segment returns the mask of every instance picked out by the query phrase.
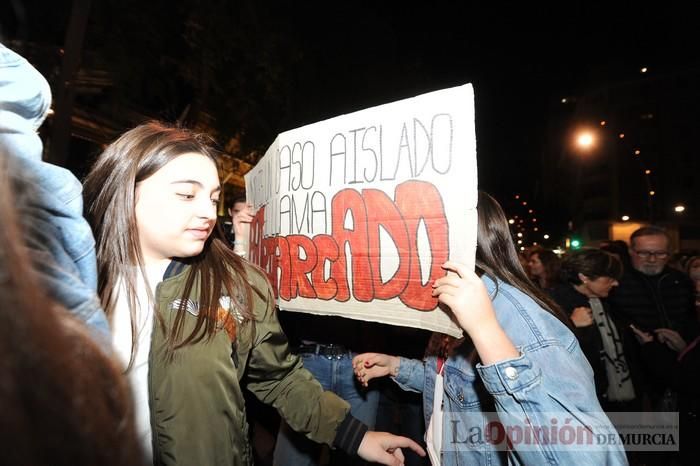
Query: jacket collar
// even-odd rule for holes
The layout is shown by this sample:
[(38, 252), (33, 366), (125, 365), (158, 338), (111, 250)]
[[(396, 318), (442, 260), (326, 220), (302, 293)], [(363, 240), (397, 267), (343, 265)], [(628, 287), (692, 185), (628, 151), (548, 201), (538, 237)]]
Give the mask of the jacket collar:
[(499, 287), (504, 283), (497, 279), (492, 278), (486, 274), (481, 275), (481, 279), (484, 284), (491, 299), (493, 299), (497, 293)]
[(183, 272), (188, 265), (182, 261), (178, 259), (173, 259), (168, 266), (165, 271), (163, 276), (163, 280), (173, 277)]

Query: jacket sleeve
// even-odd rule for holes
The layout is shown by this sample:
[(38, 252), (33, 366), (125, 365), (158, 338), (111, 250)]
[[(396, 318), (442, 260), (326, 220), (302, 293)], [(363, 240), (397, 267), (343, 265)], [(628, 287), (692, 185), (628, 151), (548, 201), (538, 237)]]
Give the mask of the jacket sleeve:
[[(108, 321), (101, 307), (96, 290), (96, 268), (94, 246), (94, 240), (87, 224), (78, 211), (72, 212), (63, 206), (38, 184), (34, 171), (40, 170), (35, 165), (21, 159), (12, 159), (12, 180), (18, 200), (18, 214), (23, 228), (25, 244), (35, 272), (49, 297), (64, 307), (74, 316), (86, 324), (95, 340), (106, 352), (111, 353), (111, 341)], [(77, 190), (71, 183), (79, 183), (75, 178), (67, 178), (64, 173), (64, 181)], [(81, 273), (81, 268), (90, 270), (91, 282), (87, 282), (85, 274)], [(67, 231), (76, 237), (69, 239)], [(77, 253), (77, 248), (82, 248), (82, 254)], [(18, 170), (24, 170), (24, 174)]]
[[(499, 420), (503, 426), (525, 426), (526, 420), (536, 433), (538, 428), (544, 428), (545, 442), (512, 442), (512, 452), (521, 459), (523, 464), (602, 464), (615, 465), (628, 464), (615, 429), (596, 400), (590, 367), (580, 364), (585, 360), (577, 343), (573, 341), (568, 348), (553, 344), (528, 352), (521, 352), (520, 357), (485, 366), (478, 364), (477, 368), (486, 388), (494, 398)], [(597, 439), (607, 439), (603, 444), (596, 444)], [(575, 440), (572, 445), (570, 441), (572, 434)]]
[(419, 360), (400, 357), (400, 362), (398, 374), (392, 378), (402, 390), (407, 391), (422, 393), (425, 381), (425, 366), (423, 361)]
[[(311, 440), (339, 448), (351, 454), (355, 454), (368, 427), (349, 414), (350, 409), (349, 404), (330, 391), (324, 391), (321, 385), (303, 366), (301, 359), (289, 351), (287, 339), (279, 324), (274, 305), (274, 298), (268, 289), (266, 300), (255, 304), (260, 308), (264, 308), (264, 313), (256, 313), (255, 332), (247, 368), (247, 388), (261, 401), (277, 409), (280, 415), (294, 431), (304, 434)], [(259, 296), (254, 296), (255, 301), (262, 301)]]

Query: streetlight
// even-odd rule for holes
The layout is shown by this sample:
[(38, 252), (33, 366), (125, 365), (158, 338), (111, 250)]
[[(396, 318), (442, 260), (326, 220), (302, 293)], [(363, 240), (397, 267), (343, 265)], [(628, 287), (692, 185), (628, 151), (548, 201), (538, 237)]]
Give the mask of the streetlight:
[(595, 138), (593, 133), (589, 130), (583, 130), (577, 134), (575, 141), (578, 147), (584, 150), (588, 150), (593, 146), (595, 142)]
[(677, 213), (681, 213), (685, 211), (685, 206), (681, 204), (674, 206), (674, 211)]
[(621, 218), (622, 221), (629, 221), (630, 217), (627, 215), (623, 215)]

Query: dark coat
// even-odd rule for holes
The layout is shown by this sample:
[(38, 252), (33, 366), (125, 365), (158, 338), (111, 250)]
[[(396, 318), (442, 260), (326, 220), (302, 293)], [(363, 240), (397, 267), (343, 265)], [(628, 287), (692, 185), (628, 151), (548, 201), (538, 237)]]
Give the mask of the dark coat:
[[(624, 348), (637, 394), (647, 393), (652, 403), (656, 403), (671, 382), (670, 372), (658, 370), (649, 366), (649, 360), (657, 361), (664, 368), (669, 368), (676, 354), (664, 345), (654, 341), (645, 347), (646, 358), (642, 358), (640, 346), (628, 325), (632, 324), (641, 330), (652, 333), (656, 328), (668, 328), (678, 331), (687, 342), (693, 340), (697, 334), (697, 323), (694, 317), (694, 292), (691, 281), (681, 272), (667, 267), (658, 276), (647, 276), (629, 266), (619, 281), (619, 286), (611, 292), (609, 299), (611, 313), (620, 324), (618, 328), (623, 334)], [(649, 353), (654, 353), (653, 357), (649, 358)]]
[[(589, 362), (594, 372), (596, 392), (601, 400), (603, 398), (608, 386), (608, 380), (604, 360), (602, 357), (602, 352), (603, 348), (601, 336), (598, 328), (595, 324), (585, 327), (575, 327), (574, 332), (578, 340), (582, 350)], [(575, 308), (580, 307), (586, 307), (591, 308), (587, 297), (580, 293), (570, 284), (562, 283), (548, 290), (551, 297), (562, 309), (570, 317)], [(608, 306), (603, 302), (604, 308), (608, 313)]]

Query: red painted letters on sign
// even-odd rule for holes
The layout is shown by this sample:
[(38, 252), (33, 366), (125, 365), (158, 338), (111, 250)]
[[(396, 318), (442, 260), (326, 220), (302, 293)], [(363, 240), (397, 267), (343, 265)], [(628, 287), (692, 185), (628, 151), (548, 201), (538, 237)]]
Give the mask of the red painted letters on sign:
[[(340, 190), (334, 197), (331, 206), (331, 235), (319, 234), (312, 238), (302, 235), (294, 235), (263, 238), (264, 207), (258, 211), (251, 225), (251, 261), (261, 266), (267, 273), (279, 298), (287, 301), (299, 297), (325, 300), (348, 301), (351, 297), (361, 302), (399, 298), (407, 307), (423, 311), (433, 310), (437, 305), (437, 300), (431, 296), (431, 283), (445, 273), (440, 266), (449, 258), (448, 225), (441, 196), (436, 187), (426, 181), (407, 181), (397, 186), (394, 200), (381, 190), (367, 189), (360, 192), (353, 189)], [(383, 281), (380, 271), (381, 257), (380, 236), (382, 229), (390, 237), (398, 254), (398, 266), (390, 279)], [(429, 243), (429, 261), (419, 258), (418, 237), (422, 224)], [(351, 284), (348, 279), (348, 262), (352, 263)], [(429, 272), (421, 269), (421, 262), (429, 263)]]

